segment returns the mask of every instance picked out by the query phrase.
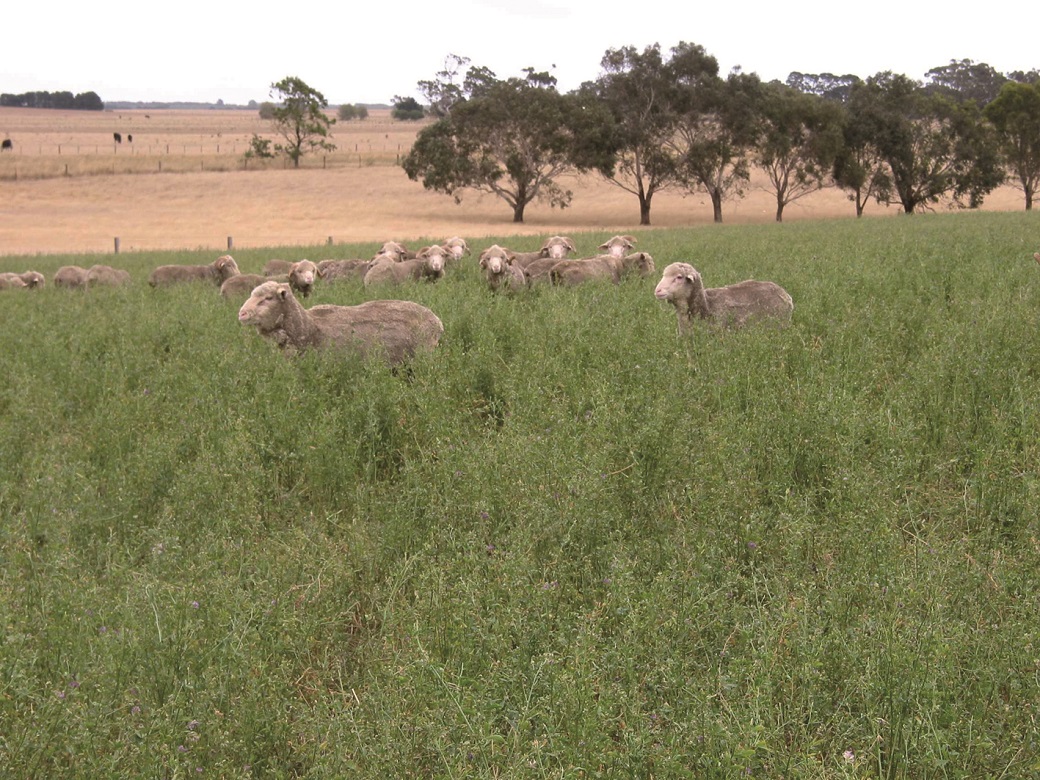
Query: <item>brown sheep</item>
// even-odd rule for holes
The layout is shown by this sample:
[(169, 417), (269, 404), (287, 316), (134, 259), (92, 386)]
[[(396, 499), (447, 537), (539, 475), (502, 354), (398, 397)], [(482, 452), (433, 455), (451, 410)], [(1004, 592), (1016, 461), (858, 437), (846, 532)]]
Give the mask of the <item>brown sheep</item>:
[(318, 276), (326, 283), (348, 279), (362, 280), (373, 264), (372, 260), (352, 259), (337, 260), (331, 259), (319, 261), (316, 265)]
[(230, 277), (221, 284), (220, 295), (226, 299), (241, 300), (248, 297), (254, 288), (267, 281), (273, 281), (288, 282), (288, 275), (283, 275), (275, 277), (259, 274), (244, 274), (240, 273)]
[(117, 269), (107, 265), (99, 264), (95, 264), (88, 269), (86, 273), (86, 284), (88, 287), (99, 286), (123, 286), (131, 283), (131, 276), (129, 272), (124, 269)]
[(376, 300), (354, 306), (318, 305), (306, 310), (294, 296), (289, 284), (267, 281), (255, 288), (250, 297), (239, 310), (238, 319), (242, 324), (255, 326), (260, 335), (273, 340), (281, 348), (296, 352), (315, 347), (333, 347), (358, 353), (364, 356), (381, 356), (392, 365), (409, 359), (419, 351), (432, 350), (439, 342), (444, 330), (441, 320), (427, 308), (412, 301)]
[(631, 275), (645, 277), (651, 275), (655, 270), (653, 259), (648, 253), (638, 252), (620, 258), (610, 254), (602, 255), (592, 258), (559, 260), (551, 269), (549, 274), (551, 282), (556, 285), (575, 285), (595, 279), (608, 279), (615, 284), (619, 284), (624, 277)]
[(635, 237), (624, 235), (619, 235), (611, 238), (599, 247), (602, 252), (617, 257), (623, 257), (633, 249), (636, 242)]
[(757, 320), (771, 320), (783, 325), (790, 321), (794, 306), (791, 296), (780, 286), (770, 281), (747, 280), (720, 288), (705, 288), (699, 272), (689, 263), (671, 263), (664, 270), (663, 275), (655, 290), (655, 297), (660, 300), (666, 300), (676, 307), (679, 333), (684, 333), (695, 319), (700, 319), (725, 327), (738, 328)]
[(479, 266), (484, 272), (485, 278), (491, 290), (496, 292), (503, 288), (505, 291), (514, 292), (526, 287), (526, 278), (523, 270), (514, 264), (511, 259), (512, 253), (497, 245), (493, 245), (480, 254)]
[(421, 257), (396, 262), (391, 259), (393, 255), (379, 255), (365, 275), (363, 281), (366, 287), (383, 284), (398, 284), (410, 281), (436, 281), (444, 277), (444, 264), (445, 254), (440, 247), (428, 247), (421, 251)]
[(88, 270), (78, 266), (72, 265), (60, 267), (52, 277), (52, 281), (55, 287), (71, 289), (86, 288), (87, 284)]
[(231, 255), (223, 255), (209, 265), (165, 265), (154, 268), (149, 277), (149, 284), (153, 287), (166, 286), (179, 283), (197, 281), (205, 281), (219, 286), (231, 276), (240, 273), (238, 266)]
[(30, 270), (22, 273), (17, 273), (9, 272), (0, 274), (0, 279), (6, 280), (10, 282), (15, 280), (20, 281), (23, 285), (12, 284), (12, 286), (22, 286), (32, 289), (42, 288), (45, 284), (45, 277), (39, 272)]

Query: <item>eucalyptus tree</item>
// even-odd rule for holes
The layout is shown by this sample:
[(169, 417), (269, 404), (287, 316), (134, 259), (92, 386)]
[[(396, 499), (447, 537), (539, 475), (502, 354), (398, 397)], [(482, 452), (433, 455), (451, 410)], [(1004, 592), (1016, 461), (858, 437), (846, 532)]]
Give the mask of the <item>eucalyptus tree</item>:
[(850, 102), (850, 121), (861, 123), (863, 131), (888, 169), (892, 185), (891, 200), (898, 200), (907, 215), (947, 197), (957, 204), (978, 207), (986, 195), (1004, 181), (994, 132), (982, 119), (981, 113), (974, 101), (958, 103), (940, 94), (924, 90), (921, 84), (902, 75), (883, 72), (854, 87)]
[(336, 148), (328, 139), (330, 127), (336, 120), (325, 113), (328, 103), (324, 96), (297, 77), (287, 77), (271, 85), (271, 96), (277, 98), (277, 104), (270, 109), (270, 118), (277, 133), (283, 138), (285, 143), (276, 145), (275, 150), (286, 154), (298, 169), (301, 157), (309, 150), (323, 149), (330, 152)]
[(677, 186), (680, 182), (680, 156), (673, 143), (681, 117), (678, 108), (678, 91), (694, 89), (701, 81), (717, 79), (718, 63), (701, 46), (682, 43), (672, 49), (671, 59), (663, 59), (659, 44), (654, 43), (640, 52), (631, 46), (608, 50), (601, 60), (602, 74), (595, 83), (583, 86), (607, 106), (612, 115), (617, 158), (613, 173), (607, 179), (610, 183), (636, 196), (639, 204), (639, 225), (650, 225), (652, 199), (656, 193)]
[(490, 193), (502, 199), (513, 209), (513, 222), (522, 223), (526, 206), (537, 199), (563, 209), (570, 204), (574, 193), (559, 182), (568, 173), (596, 170), (609, 176), (614, 162), (609, 113), (604, 106), (578, 94), (563, 95), (556, 91), (554, 77), (528, 69), (526, 77), (484, 83), (478, 93), (453, 103), (448, 114), (420, 131), (412, 148), (401, 164), (411, 180), (422, 182), (425, 188), (451, 195), (458, 204), (466, 190)]
[(763, 86), (759, 104), (760, 134), (755, 155), (755, 165), (765, 172), (776, 201), (775, 220), (781, 223), (786, 205), (821, 189), (829, 183), (834, 163), (843, 143), (841, 106), (811, 94), (805, 94), (780, 83), (771, 83)]
[(995, 129), (1009, 179), (1025, 194), (1025, 210), (1032, 210), (1034, 196), (1040, 186), (1040, 80), (1029, 84), (1011, 81), (1004, 84), (996, 98), (985, 107), (984, 114)]

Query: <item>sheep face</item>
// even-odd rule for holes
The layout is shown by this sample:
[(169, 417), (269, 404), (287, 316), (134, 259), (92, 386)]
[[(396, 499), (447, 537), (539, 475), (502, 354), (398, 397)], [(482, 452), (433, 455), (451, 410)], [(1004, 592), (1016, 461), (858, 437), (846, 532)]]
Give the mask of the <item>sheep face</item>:
[(448, 257), (451, 253), (446, 247), (434, 245), (425, 248), (418, 253), (418, 257), (426, 261), (426, 266), (432, 274), (438, 276), (442, 274), (444, 270), (446, 261)]
[(244, 325), (254, 325), (261, 333), (271, 331), (278, 327), (283, 316), (284, 303), (292, 296), (291, 288), (288, 283), (270, 282), (264, 282), (253, 289), (252, 293), (239, 310), (237, 319)]
[(497, 245), (494, 245), (483, 252), (480, 256), (479, 264), (481, 269), (485, 270), (491, 274), (496, 275), (504, 273), (507, 265), (509, 264), (509, 254), (505, 249)]
[(665, 268), (661, 279), (655, 289), (655, 297), (660, 300), (666, 300), (673, 303), (687, 299), (692, 289), (702, 281), (698, 272), (690, 265), (686, 263), (673, 263)]
[(224, 255), (217, 259), (213, 264), (222, 280), (225, 280), (231, 276), (236, 275), (240, 273), (238, 266), (232, 256), (228, 255)]
[(614, 236), (599, 247), (601, 251), (614, 257), (622, 258), (634, 247), (635, 239), (630, 236)]
[(465, 240), (456, 236), (445, 240), (444, 246), (450, 253), (454, 260), (461, 260), (465, 254), (469, 254), (470, 250)]
[(634, 273), (642, 277), (648, 276), (656, 271), (652, 256), (645, 252), (637, 252), (624, 257), (623, 261), (626, 272)]
[(394, 260), (399, 261), (406, 259), (409, 252), (404, 245), (394, 241), (388, 241), (383, 244), (374, 259), (378, 259), (382, 255), (392, 256)]
[(555, 236), (546, 240), (542, 248), (542, 252), (543, 256), (556, 259), (564, 259), (569, 252), (576, 252), (576, 248), (571, 239), (559, 236)]
[(318, 275), (317, 265), (311, 261), (305, 259), (292, 264), (289, 273), (289, 280), (291, 285), (305, 295), (308, 295)]

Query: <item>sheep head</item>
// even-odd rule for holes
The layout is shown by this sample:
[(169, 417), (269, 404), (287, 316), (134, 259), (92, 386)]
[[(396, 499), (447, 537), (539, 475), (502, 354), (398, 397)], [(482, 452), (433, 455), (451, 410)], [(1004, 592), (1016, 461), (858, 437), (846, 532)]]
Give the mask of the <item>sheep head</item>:
[(510, 264), (512, 260), (512, 253), (498, 245), (492, 245), (480, 255), (479, 265), (483, 269), (494, 275), (504, 273), (506, 266)]
[(470, 249), (465, 240), (456, 236), (446, 240), (443, 245), (451, 254), (455, 260), (461, 260), (463, 256), (470, 253)]
[(613, 237), (599, 247), (600, 250), (612, 256), (620, 258), (624, 257), (627, 252), (634, 247), (636, 240), (633, 236), (619, 236)]
[(426, 261), (427, 268), (437, 274), (443, 272), (447, 258), (452, 255), (448, 247), (437, 245), (432, 245), (422, 249), (417, 253), (417, 257)]
[(383, 244), (377, 254), (375, 259), (382, 255), (388, 255), (393, 256), (395, 260), (399, 261), (406, 258), (408, 251), (403, 245), (395, 241), (388, 241)]
[(238, 320), (244, 325), (253, 325), (262, 333), (274, 330), (280, 325), (284, 316), (284, 308), (287, 301), (293, 297), (291, 286), (287, 283), (269, 281), (261, 284), (254, 288), (250, 295), (238, 312)]
[(662, 300), (667, 300), (674, 303), (688, 298), (692, 289), (702, 285), (701, 277), (698, 271), (691, 265), (687, 263), (672, 263), (664, 269), (662, 277), (655, 289), (655, 298)]
[(553, 236), (545, 241), (541, 249), (542, 256), (560, 259), (565, 259), (568, 253), (577, 251), (576, 247), (570, 238), (559, 236)]
[(223, 280), (240, 273), (239, 268), (231, 255), (225, 255), (218, 258), (213, 264), (218, 273)]
[(306, 259), (304, 259), (292, 264), (288, 275), (290, 282), (295, 288), (308, 294), (315, 281), (318, 276), (318, 268), (315, 263)]

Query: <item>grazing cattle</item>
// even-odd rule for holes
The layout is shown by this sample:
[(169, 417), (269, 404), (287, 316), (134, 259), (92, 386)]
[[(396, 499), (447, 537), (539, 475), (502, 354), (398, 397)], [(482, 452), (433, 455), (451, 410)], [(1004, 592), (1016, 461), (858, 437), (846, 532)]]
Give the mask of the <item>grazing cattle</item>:
[(3, 139), (2, 144), (0, 144), (0, 151), (4, 151), (11, 150), (13, 151), (13, 144), (11, 139)]
[(114, 132), (113, 134), (113, 138), (115, 143), (122, 143), (122, 137), (120, 133), (118, 132)]

